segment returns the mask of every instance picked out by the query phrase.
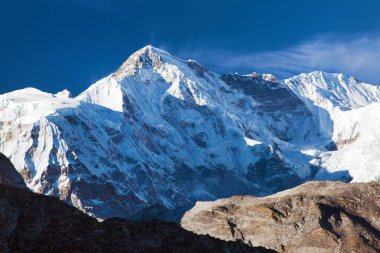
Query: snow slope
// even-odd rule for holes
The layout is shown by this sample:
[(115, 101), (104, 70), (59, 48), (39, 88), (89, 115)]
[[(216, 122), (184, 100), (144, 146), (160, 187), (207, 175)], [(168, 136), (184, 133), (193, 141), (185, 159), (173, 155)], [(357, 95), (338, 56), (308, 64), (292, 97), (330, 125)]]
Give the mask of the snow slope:
[[(348, 77), (341, 74), (335, 74), (320, 72), (313, 72), (308, 74), (304, 74), (285, 80), (285, 84), (307, 104), (310, 109), (321, 124), (321, 130), (331, 136), (332, 141), (335, 143), (337, 150), (321, 153), (320, 165), (330, 172), (348, 170), (354, 181), (370, 181), (380, 178), (379, 162), (380, 162), (379, 142), (380, 138), (379, 131), (380, 120), (379, 116), (380, 108), (380, 86), (364, 83), (352, 77)], [(326, 173), (319, 173), (316, 178), (324, 179)]]
[[(356, 180), (370, 181), (376, 174), (376, 159), (375, 144), (370, 136), (364, 135), (366, 123), (359, 124), (355, 131), (360, 131), (361, 142), (348, 144), (353, 137), (351, 130), (356, 121), (367, 122), (368, 118), (357, 110), (365, 110), (370, 115), (377, 110), (377, 105), (370, 103), (378, 100), (378, 87), (359, 83), (351, 78), (341, 77), (345, 84), (335, 90), (327, 87), (338, 85), (334, 74), (331, 82), (323, 82), (321, 76), (306, 78), (296, 77), (280, 83), (273, 75), (254, 73), (250, 75), (227, 74), (218, 75), (196, 62), (181, 60), (160, 49), (148, 45), (130, 56), (116, 72), (98, 81), (74, 99), (67, 90), (56, 94), (50, 94), (30, 88), (0, 95), (0, 151), (11, 159), (29, 187), (36, 192), (57, 196), (89, 214), (102, 218), (114, 216), (125, 217), (143, 216), (143, 211), (154, 208), (175, 211), (190, 207), (198, 200), (212, 200), (238, 194), (265, 195), (297, 185), (304, 181), (316, 178), (340, 180), (349, 180), (351, 175)], [(355, 169), (360, 160), (348, 161), (345, 155), (357, 152), (369, 141), (373, 147), (372, 158), (365, 161), (369, 170)], [(328, 151), (334, 144), (339, 147), (338, 151)], [(342, 86), (347, 92), (339, 93)], [(344, 120), (334, 121), (334, 116)], [(346, 147), (355, 147), (344, 152)], [(371, 127), (376, 128), (375, 120)]]

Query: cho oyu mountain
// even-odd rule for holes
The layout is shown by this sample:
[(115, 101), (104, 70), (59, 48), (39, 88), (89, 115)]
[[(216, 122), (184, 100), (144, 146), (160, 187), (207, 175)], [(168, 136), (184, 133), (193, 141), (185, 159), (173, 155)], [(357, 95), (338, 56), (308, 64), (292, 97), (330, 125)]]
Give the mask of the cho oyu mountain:
[(0, 95), (0, 151), (10, 158), (30, 189), (39, 193), (57, 196), (89, 214), (103, 219), (112, 216), (127, 217), (142, 217), (146, 214), (165, 218), (162, 212), (166, 210), (179, 211), (191, 207), (196, 200), (212, 200), (238, 194), (265, 195), (289, 188), (309, 180), (329, 179), (347, 181), (368, 181), (379, 177), (380, 130), (377, 126), (380, 121), (379, 110), (380, 90), (378, 86), (363, 83), (353, 78), (338, 74), (315, 72), (280, 81), (268, 74), (260, 75), (216, 74), (194, 61), (179, 59), (162, 50), (148, 45), (130, 56), (116, 72), (100, 80), (76, 97), (71, 97), (68, 91), (52, 94), (29, 88)]

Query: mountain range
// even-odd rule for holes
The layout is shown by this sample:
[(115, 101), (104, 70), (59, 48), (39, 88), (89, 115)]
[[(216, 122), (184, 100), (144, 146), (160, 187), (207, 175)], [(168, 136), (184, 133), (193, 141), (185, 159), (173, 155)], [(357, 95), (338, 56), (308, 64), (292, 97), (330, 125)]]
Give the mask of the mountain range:
[(28, 187), (34, 192), (55, 196), (96, 218), (122, 217), (136, 219), (160, 218), (166, 220), (178, 221), (183, 213), (194, 205), (195, 201), (206, 201), (238, 195), (250, 195), (263, 196), (293, 187), (310, 180), (335, 180), (347, 182), (365, 182), (380, 179), (380, 172), (377, 168), (380, 161), (380, 131), (377, 126), (380, 122), (380, 86), (368, 84), (346, 75), (317, 72), (303, 74), (284, 80), (279, 80), (271, 74), (217, 74), (193, 60), (179, 59), (160, 49), (148, 45), (134, 53), (113, 73), (95, 83), (76, 97), (72, 97), (69, 91), (65, 90), (56, 94), (51, 94), (32, 88), (28, 88), (0, 95), (0, 152), (10, 159)]

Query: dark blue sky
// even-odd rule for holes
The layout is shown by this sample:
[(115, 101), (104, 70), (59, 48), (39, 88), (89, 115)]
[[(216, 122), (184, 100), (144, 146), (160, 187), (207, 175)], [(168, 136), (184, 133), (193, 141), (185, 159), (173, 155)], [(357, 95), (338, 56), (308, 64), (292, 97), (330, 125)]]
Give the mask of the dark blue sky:
[(75, 95), (87, 88), (90, 84), (114, 71), (131, 53), (148, 44), (163, 48), (175, 55), (185, 58), (192, 58), (218, 72), (272, 72), (282, 77), (295, 73), (317, 69), (344, 72), (355, 75), (364, 80), (380, 83), (380, 78), (376, 77), (380, 70), (377, 61), (380, 55), (380, 0), (334, 0), (307, 0), (264, 0), (220, 0), (216, 1), (198, 0), (139, 1), (103, 0), (0, 0), (0, 93), (31, 86), (50, 92), (56, 92), (68, 87)]

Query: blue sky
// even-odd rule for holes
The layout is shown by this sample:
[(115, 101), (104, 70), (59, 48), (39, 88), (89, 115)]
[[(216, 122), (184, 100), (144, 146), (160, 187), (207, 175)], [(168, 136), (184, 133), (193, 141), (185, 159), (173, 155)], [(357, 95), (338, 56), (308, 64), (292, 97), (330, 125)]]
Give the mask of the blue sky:
[(0, 0), (0, 93), (31, 86), (50, 92), (57, 92), (66, 88), (77, 94), (87, 88), (90, 84), (114, 71), (131, 53), (148, 44), (162, 48), (181, 58), (192, 58), (219, 73), (228, 72), (248, 73), (253, 71), (277, 74), (282, 78), (295, 74), (315, 70), (342, 72), (353, 75), (364, 81), (380, 84), (380, 24), (380, 1), (376, 0), (357, 1), (297, 0), (223, 0), (166, 0), (159, 1), (97, 0)]

